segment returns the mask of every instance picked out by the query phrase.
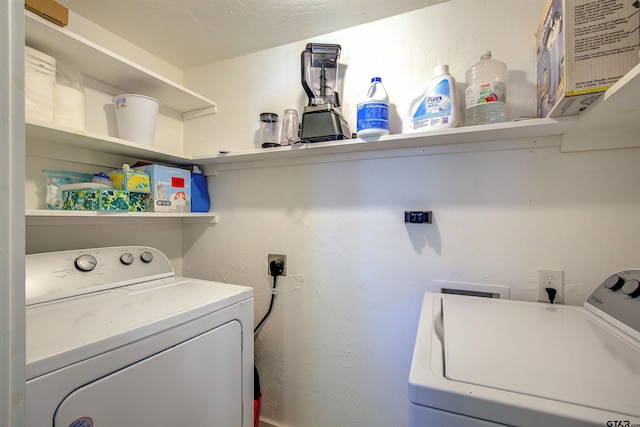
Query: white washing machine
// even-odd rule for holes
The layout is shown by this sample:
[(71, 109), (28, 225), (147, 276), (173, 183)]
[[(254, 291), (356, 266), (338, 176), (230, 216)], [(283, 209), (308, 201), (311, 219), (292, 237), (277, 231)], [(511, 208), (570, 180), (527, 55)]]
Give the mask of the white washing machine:
[(626, 270), (613, 275), (600, 284), (581, 307), (546, 304), (433, 293), (425, 293), (409, 378), (410, 427), (437, 426), (445, 427), (508, 426), (640, 426), (640, 297), (640, 270)]
[(169, 261), (163, 253), (151, 247), (113, 247), (26, 255), (26, 418), (28, 427), (214, 426), (223, 427), (253, 426), (253, 294), (252, 288), (176, 276)]

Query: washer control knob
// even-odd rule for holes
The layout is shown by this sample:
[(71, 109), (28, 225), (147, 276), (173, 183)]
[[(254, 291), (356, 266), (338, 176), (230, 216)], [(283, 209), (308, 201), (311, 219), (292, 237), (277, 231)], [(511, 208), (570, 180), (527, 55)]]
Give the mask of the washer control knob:
[(77, 257), (74, 262), (75, 267), (80, 271), (89, 272), (93, 270), (96, 266), (98, 262), (96, 258), (91, 255), (85, 254)]
[(604, 286), (608, 289), (612, 291), (616, 291), (623, 287), (624, 281), (619, 275), (615, 274), (607, 278), (604, 282)]
[(148, 251), (144, 251), (141, 255), (141, 260), (145, 263), (150, 263), (153, 259), (153, 255), (152, 253)]
[(622, 289), (625, 294), (632, 298), (636, 298), (636, 297), (640, 296), (640, 281), (636, 279), (631, 279), (625, 283)]
[(130, 265), (132, 264), (134, 260), (134, 256), (130, 253), (129, 254), (128, 252), (121, 255), (120, 258), (121, 263), (125, 265)]

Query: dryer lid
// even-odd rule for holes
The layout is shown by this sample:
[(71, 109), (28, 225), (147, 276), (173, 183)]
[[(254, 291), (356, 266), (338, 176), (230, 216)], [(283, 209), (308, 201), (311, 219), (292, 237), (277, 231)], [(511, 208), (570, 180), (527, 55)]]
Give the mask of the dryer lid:
[(27, 307), (26, 312), (26, 378), (30, 379), (108, 351), (131, 342), (156, 334), (205, 315), (219, 311), (252, 298), (253, 290), (248, 287), (175, 276), (169, 278), (136, 284)]
[(636, 341), (587, 312), (583, 308), (466, 297), (444, 298), (442, 304), (444, 339), (445, 377), (449, 380), (564, 402), (640, 417), (640, 404), (637, 398), (640, 394), (640, 347)]

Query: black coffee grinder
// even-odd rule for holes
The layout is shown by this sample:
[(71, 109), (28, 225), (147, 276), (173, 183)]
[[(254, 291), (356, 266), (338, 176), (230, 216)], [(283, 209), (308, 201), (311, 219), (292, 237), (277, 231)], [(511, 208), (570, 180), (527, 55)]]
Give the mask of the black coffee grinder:
[(343, 117), (340, 108), (339, 96), (337, 90), (338, 61), (342, 46), (334, 44), (319, 44), (311, 43), (306, 45), (306, 49), (301, 53), (301, 63), (302, 85), (308, 97), (308, 106), (304, 107), (300, 130), (300, 138), (302, 142), (311, 143), (316, 142), (349, 139), (351, 135), (347, 122)]

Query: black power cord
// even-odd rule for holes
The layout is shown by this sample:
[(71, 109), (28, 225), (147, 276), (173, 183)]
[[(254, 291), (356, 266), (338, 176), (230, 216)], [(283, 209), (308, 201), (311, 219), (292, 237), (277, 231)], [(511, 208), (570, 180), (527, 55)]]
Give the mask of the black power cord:
[(270, 271), (270, 275), (273, 276), (273, 285), (271, 298), (268, 310), (264, 316), (258, 324), (254, 329), (254, 334), (256, 334), (259, 330), (270, 314), (272, 310), (276, 294), (277, 294), (276, 290), (277, 282), (277, 277), (283, 274), (284, 270), (284, 264), (283, 260), (279, 258), (271, 261), (269, 267)]
[(553, 304), (556, 297), (557, 290), (554, 288), (548, 287), (544, 289), (547, 293), (550, 304)]
[[(273, 285), (271, 298), (268, 310), (262, 319), (254, 329), (254, 337), (270, 314), (272, 310), (276, 294), (277, 277), (283, 274), (284, 270), (284, 260), (278, 258), (271, 261), (269, 265), (270, 275), (273, 276)], [(262, 395), (260, 387), (260, 380), (257, 368), (254, 363), (254, 418), (259, 418), (261, 397)]]

